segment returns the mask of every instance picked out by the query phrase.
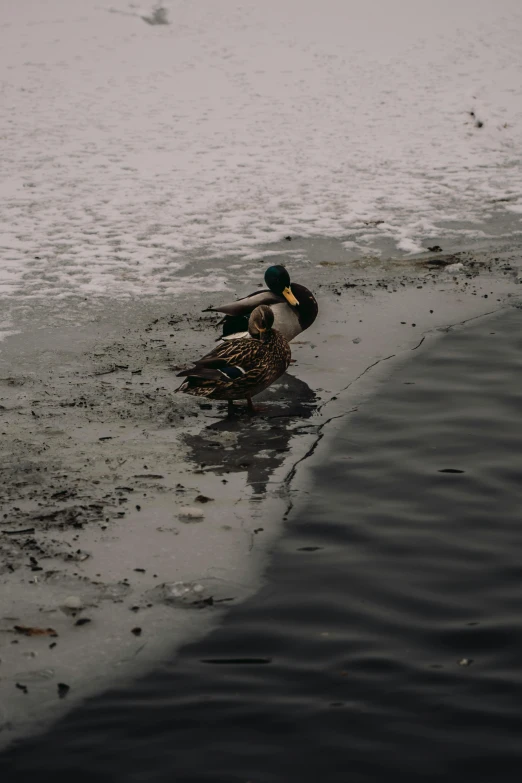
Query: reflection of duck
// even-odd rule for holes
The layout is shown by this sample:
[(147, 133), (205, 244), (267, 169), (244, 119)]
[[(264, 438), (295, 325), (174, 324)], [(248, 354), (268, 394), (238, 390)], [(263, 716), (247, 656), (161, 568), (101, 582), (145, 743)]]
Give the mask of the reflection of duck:
[(274, 327), (289, 341), (306, 329), (315, 321), (318, 313), (318, 306), (314, 296), (308, 289), (298, 283), (291, 283), (289, 273), (283, 265), (276, 265), (268, 268), (265, 273), (265, 282), (269, 290), (258, 291), (235, 302), (217, 307), (208, 307), (207, 311), (226, 313), (221, 323), (223, 327), (223, 337), (244, 336), (247, 328), (248, 318), (253, 309), (261, 304), (270, 306), (274, 314)]
[(229, 419), (218, 421), (206, 427), (198, 435), (186, 434), (183, 439), (189, 450), (189, 457), (198, 465), (205, 464), (205, 470), (220, 475), (235, 473), (246, 473), (247, 482), (251, 485), (255, 494), (263, 493), (272, 474), (282, 463), (288, 451), (290, 441), (295, 432), (296, 423), (312, 416), (315, 409), (316, 395), (307, 384), (294, 376), (286, 373), (261, 395), (262, 401), (271, 400), (270, 413), (261, 420)]
[(192, 367), (177, 374), (187, 378), (178, 389), (192, 395), (215, 399), (228, 400), (230, 414), (233, 410), (233, 400), (246, 398), (250, 412), (256, 412), (251, 398), (265, 389), (284, 373), (290, 362), (291, 354), (288, 342), (280, 333), (273, 329), (274, 315), (269, 306), (262, 305), (255, 308), (250, 315), (248, 326), (250, 338), (242, 338), (221, 343), (211, 352), (195, 362)]

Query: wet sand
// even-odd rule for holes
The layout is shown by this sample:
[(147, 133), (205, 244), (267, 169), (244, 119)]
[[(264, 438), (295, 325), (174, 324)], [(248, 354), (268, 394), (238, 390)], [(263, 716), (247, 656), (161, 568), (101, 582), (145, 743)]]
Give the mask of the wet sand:
[[(258, 417), (226, 421), (224, 403), (208, 404), (176, 393), (175, 369), (212, 345), (217, 318), (201, 313), (210, 298), (194, 296), (182, 303), (155, 298), (93, 304), (77, 301), (22, 311), (17, 325), (22, 331), (2, 342), (0, 357), (0, 411), (2, 494), (0, 529), (0, 705), (0, 745), (43, 727), (83, 698), (162, 662), (166, 653), (211, 629), (226, 607), (244, 599), (258, 587), (271, 547), (291, 506), (306, 498), (305, 466), (312, 463), (316, 444), (335, 427), (335, 420), (362, 403), (397, 363), (419, 347), (426, 336), (506, 306), (520, 297), (518, 252), (512, 250), (455, 254), (431, 254), (409, 261), (353, 265), (329, 255), (304, 281), (316, 293), (321, 311), (317, 322), (291, 345), (294, 359), (288, 374), (262, 395), (267, 411)], [(19, 628), (52, 629), (53, 635), (29, 635)], [(210, 297), (217, 304), (224, 295)]]

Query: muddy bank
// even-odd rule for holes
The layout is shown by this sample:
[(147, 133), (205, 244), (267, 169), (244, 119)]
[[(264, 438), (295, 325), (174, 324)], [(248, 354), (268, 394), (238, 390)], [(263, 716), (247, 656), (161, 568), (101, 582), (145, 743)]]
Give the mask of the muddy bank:
[(307, 486), (294, 480), (332, 419), (353, 412), (385, 377), (389, 366), (418, 348), (426, 335), (519, 301), (518, 251), (447, 254), (435, 252), (409, 262), (353, 265), (330, 258), (311, 268), (304, 282), (317, 294), (321, 314), (312, 328), (292, 344), (294, 361), (288, 374), (262, 395), (267, 412), (254, 419), (225, 420), (226, 403), (206, 403), (176, 393), (175, 369), (212, 345), (217, 318), (200, 312), (209, 303), (222, 301), (223, 294), (173, 301), (157, 298), (109, 302), (22, 303), (14, 321), (21, 332), (3, 341), (0, 356), (0, 465), (2, 485), (0, 528), (0, 744), (42, 726), (79, 699), (161, 661), (164, 654), (218, 622), (221, 612), (257, 588), (267, 554), (290, 505), (305, 498)]

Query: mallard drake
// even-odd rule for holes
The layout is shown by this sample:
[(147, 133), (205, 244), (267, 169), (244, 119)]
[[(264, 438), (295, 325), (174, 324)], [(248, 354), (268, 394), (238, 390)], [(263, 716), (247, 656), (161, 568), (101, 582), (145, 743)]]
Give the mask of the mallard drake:
[(234, 411), (233, 399), (246, 398), (249, 412), (256, 412), (251, 398), (265, 389), (286, 371), (291, 359), (291, 352), (287, 341), (280, 332), (272, 328), (274, 323), (274, 314), (271, 308), (263, 304), (255, 308), (251, 314), (248, 323), (249, 337), (222, 342), (214, 350), (195, 362), (193, 366), (177, 374), (187, 378), (177, 390), (197, 396), (228, 401), (229, 415)]
[(225, 317), (220, 323), (223, 327), (222, 338), (230, 339), (247, 336), (246, 330), (250, 313), (259, 305), (269, 305), (274, 314), (274, 328), (280, 332), (289, 342), (313, 323), (318, 315), (318, 307), (315, 297), (308, 289), (298, 283), (291, 283), (289, 274), (286, 268), (280, 264), (268, 268), (265, 273), (264, 280), (269, 289), (258, 291), (234, 302), (217, 307), (209, 307), (205, 311), (226, 313)]

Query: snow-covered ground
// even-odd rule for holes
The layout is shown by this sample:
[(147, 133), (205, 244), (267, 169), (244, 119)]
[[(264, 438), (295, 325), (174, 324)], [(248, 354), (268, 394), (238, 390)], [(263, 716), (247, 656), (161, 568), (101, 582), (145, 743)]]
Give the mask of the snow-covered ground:
[[(338, 237), (356, 251), (376, 252), (383, 239), (402, 252), (416, 251), (441, 235), (452, 238), (484, 236), (495, 214), (511, 215), (510, 231), (522, 228), (522, 5), (519, 0), (246, 0), (171, 0), (165, 3), (170, 25), (149, 25), (142, 18), (153, 6), (106, 0), (23, 0), (2, 4), (0, 23), (0, 296), (62, 296), (67, 293), (125, 295), (224, 289), (230, 270), (219, 260), (234, 254), (245, 265), (286, 235)], [(215, 258), (214, 275), (204, 271), (198, 260)]]

